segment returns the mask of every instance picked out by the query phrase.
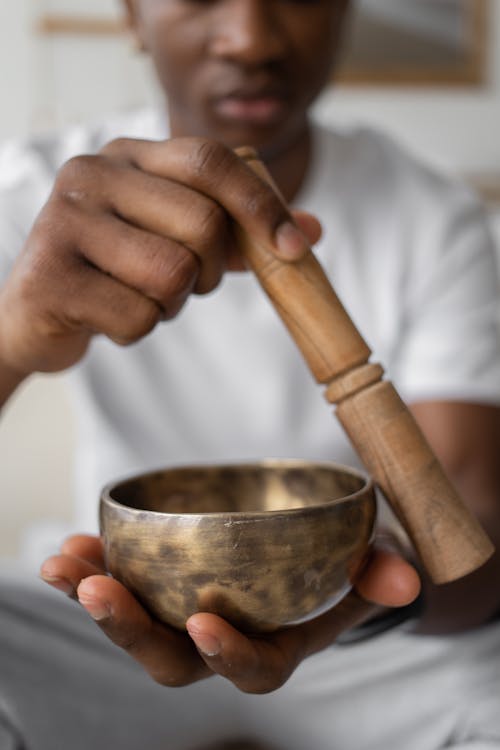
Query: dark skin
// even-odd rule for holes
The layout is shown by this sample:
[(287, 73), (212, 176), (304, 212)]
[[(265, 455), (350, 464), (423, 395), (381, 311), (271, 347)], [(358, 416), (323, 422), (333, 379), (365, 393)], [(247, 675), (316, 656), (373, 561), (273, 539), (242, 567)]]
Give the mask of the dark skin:
[[(338, 42), (348, 4), (346, 0), (294, 0), (238, 2), (233, 0), (213, 2), (170, 2), (126, 0), (130, 23), (142, 46), (152, 57), (164, 90), (168, 93), (170, 127), (173, 136), (195, 135), (215, 139), (233, 148), (244, 144), (254, 146), (266, 162), (287, 200), (291, 200), (299, 188), (308, 165), (310, 140), (308, 109), (329, 78), (338, 48)], [(239, 115), (236, 98), (250, 101), (269, 97), (268, 105), (275, 108), (266, 119), (255, 112)]]
[[(238, 221), (284, 260), (299, 258), (321, 231), (313, 216), (289, 213), (271, 189), (236, 158), (230, 147), (244, 143), (259, 147), (288, 198), (301, 183), (309, 155), (308, 103), (327, 78), (334, 49), (324, 27), (340, 29), (343, 4), (239, 1), (203, 3), (180, 0), (146, 0), (127, 4), (131, 24), (158, 66), (160, 79), (170, 88), (169, 111), (176, 138), (162, 143), (122, 140), (107, 145), (97, 156), (76, 158), (63, 166), (10, 277), (0, 295), (0, 386), (4, 399), (30, 372), (62, 370), (81, 359), (93, 335), (102, 334), (121, 344), (135, 342), (163, 320), (174, 317), (190, 294), (214, 290), (226, 269), (243, 267), (234, 245), (232, 226)], [(200, 612), (187, 622), (189, 635), (180, 634), (153, 621), (128, 591), (105, 574), (100, 540), (78, 536), (65, 542), (60, 555), (45, 562), (41, 577), (80, 601), (110, 639), (143, 665), (156, 681), (166, 685), (183, 685), (219, 672), (247, 692), (265, 692), (279, 687), (303, 658), (331, 643), (339, 633), (385, 607), (407, 604), (417, 595), (420, 583), (412, 567), (391, 551), (377, 549), (352, 593), (338, 608), (311, 623), (264, 638), (249, 639), (216, 616)], [(190, 111), (197, 128), (185, 119)], [(310, 56), (311, 47), (322, 53)]]
[[(168, 98), (173, 139), (162, 144), (123, 140), (107, 145), (98, 156), (74, 159), (60, 170), (51, 197), (39, 216), (12, 274), (0, 296), (0, 385), (4, 398), (31, 372), (63, 370), (83, 357), (90, 340), (97, 332), (123, 344), (138, 340), (163, 320), (174, 317), (190, 294), (214, 290), (225, 270), (243, 267), (233, 242), (232, 226), (235, 221), (250, 230), (276, 254), (290, 261), (299, 257), (319, 235), (319, 225), (312, 216), (294, 214), (293, 219), (274, 194), (231, 153), (234, 146), (245, 144), (257, 146), (287, 199), (291, 199), (302, 182), (308, 164), (310, 135), (306, 109), (329, 77), (347, 3), (330, 0), (129, 0), (126, 4), (130, 24), (146, 51), (151, 54)], [(122, 647), (163, 685), (183, 685), (219, 672), (244, 691), (265, 692), (281, 686), (302, 659), (332, 643), (340, 632), (386, 607), (407, 604), (418, 594), (419, 582), (413, 568), (391, 550), (377, 548), (353, 592), (337, 607), (314, 622), (260, 639), (248, 639), (218, 617), (200, 612), (187, 622), (189, 635), (179, 634), (153, 621), (125, 588), (104, 574), (101, 542), (91, 537), (75, 537), (64, 543), (61, 554), (45, 562), (41, 574), (50, 584), (77, 598), (113, 642)], [(438, 415), (440, 405), (419, 405), (423, 428), (432, 426), (426, 408)], [(452, 434), (446, 448), (454, 454)], [(109, 247), (120, 247), (120, 253), (109, 253)]]
[(412, 411), (444, 467), (465, 501), (481, 522), (496, 547), (496, 553), (479, 570), (456, 582), (442, 586), (434, 586), (427, 578), (423, 577), (424, 593), (427, 605), (416, 631), (425, 634), (441, 634), (461, 631), (481, 625), (500, 613), (500, 593), (498, 583), (500, 579), (500, 465), (498, 459), (500, 448), (500, 408), (482, 404), (451, 402), (424, 402), (412, 405)]

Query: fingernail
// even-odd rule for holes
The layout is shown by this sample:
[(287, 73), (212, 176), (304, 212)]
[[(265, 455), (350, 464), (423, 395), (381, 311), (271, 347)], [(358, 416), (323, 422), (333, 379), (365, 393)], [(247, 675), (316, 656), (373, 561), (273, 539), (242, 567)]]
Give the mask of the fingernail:
[(52, 587), (62, 592), (68, 596), (73, 596), (75, 592), (73, 585), (68, 581), (61, 578), (43, 574), (40, 575), (41, 579)]
[(105, 603), (101, 601), (83, 594), (79, 594), (78, 599), (80, 603), (94, 620), (98, 621), (106, 619), (111, 616), (111, 611), (109, 606)]
[(308, 243), (302, 232), (291, 222), (287, 221), (280, 225), (277, 230), (275, 235), (277, 249), (282, 257), (286, 260), (294, 261), (300, 259), (309, 249)]
[(188, 628), (189, 635), (190, 635), (200, 652), (206, 656), (210, 657), (214, 657), (219, 655), (221, 651), (221, 645), (218, 639), (217, 639), (211, 635)]

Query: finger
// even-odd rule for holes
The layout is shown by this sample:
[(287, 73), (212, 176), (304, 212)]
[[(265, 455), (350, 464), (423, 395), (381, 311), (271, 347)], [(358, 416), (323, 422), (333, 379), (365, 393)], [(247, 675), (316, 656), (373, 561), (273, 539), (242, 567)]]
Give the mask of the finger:
[(293, 209), (291, 213), (298, 227), (307, 239), (311, 246), (317, 243), (321, 239), (322, 233), (322, 226), (318, 219), (313, 215), (307, 212), (297, 209)]
[(128, 590), (117, 581), (109, 577), (97, 575), (87, 578), (80, 583), (77, 590), (78, 600), (112, 642), (125, 651), (140, 664), (159, 683), (168, 686), (179, 686), (189, 684), (210, 675), (210, 670), (200, 658), (190, 639), (184, 634), (164, 626), (152, 618)]
[(250, 638), (238, 631), (218, 616), (207, 613), (198, 613), (187, 620), (186, 627), (202, 658), (211, 670), (229, 680), (242, 691), (254, 693), (267, 693), (280, 687), (288, 678), (302, 658), (302, 640), (294, 635), (293, 631), (284, 631), (278, 639), (273, 635), (264, 638)]
[(323, 615), (297, 628), (297, 636), (304, 638), (304, 653), (311, 654), (329, 646), (342, 633), (361, 624), (367, 620), (379, 614), (386, 608), (405, 606), (415, 600), (420, 591), (420, 580), (414, 568), (398, 555), (382, 550), (375, 550), (359, 578), (357, 579), (355, 587), (337, 606)]
[(71, 301), (66, 301), (66, 315), (90, 330), (102, 333), (117, 343), (125, 345), (132, 344), (150, 333), (162, 317), (162, 310), (159, 305), (139, 292), (88, 266), (82, 266), (79, 278), (79, 291)]
[(78, 534), (79, 535), (73, 535), (66, 539), (61, 546), (61, 554), (70, 555), (84, 559), (92, 563), (104, 573), (105, 572), (104, 549), (102, 538), (98, 536)]
[(215, 672), (231, 681), (241, 690), (254, 693), (264, 693), (277, 689), (286, 681), (303, 658), (328, 646), (344, 631), (356, 626), (373, 616), (386, 606), (402, 606), (412, 601), (418, 595), (420, 587), (418, 576), (411, 566), (397, 556), (383, 551), (375, 551), (355, 589), (335, 607), (323, 615), (300, 626), (282, 630), (261, 638), (248, 638), (219, 617), (205, 613), (194, 615), (187, 622), (186, 627), (206, 664)]
[(414, 601), (420, 592), (421, 585), (419, 577), (415, 569), (401, 557), (394, 553), (383, 550), (376, 550), (356, 583), (355, 589), (363, 599), (383, 607), (399, 607), (407, 605)]
[[(184, 185), (143, 172), (135, 168), (122, 169), (123, 175), (119, 182), (115, 173), (110, 178), (109, 201), (114, 213), (126, 219), (128, 223), (145, 230), (151, 235), (158, 235), (158, 240), (147, 239), (144, 233), (125, 232), (125, 225), (120, 233), (117, 222), (110, 226), (117, 234), (115, 241), (120, 237), (127, 249), (133, 241), (135, 246), (136, 264), (141, 261), (140, 252), (152, 254), (162, 262), (162, 272), (168, 271), (169, 255), (175, 246), (182, 248), (185, 255), (191, 254), (191, 273), (196, 272), (194, 288), (196, 292), (201, 294), (210, 292), (219, 284), (225, 265), (225, 256), (231, 240), (231, 229), (228, 215), (217, 202)], [(173, 259), (179, 264), (179, 249)], [(121, 255), (121, 244), (117, 248)], [(165, 240), (162, 245), (160, 237)], [(109, 244), (105, 250), (110, 250)], [(101, 228), (102, 221), (97, 228)]]
[(271, 187), (251, 170), (249, 166), (233, 152), (219, 143), (199, 138), (184, 138), (159, 142), (119, 139), (106, 146), (101, 153), (123, 161), (129, 161), (141, 170), (189, 186), (214, 200), (228, 212), (236, 222), (255, 237), (257, 241), (284, 260), (296, 260), (303, 256), (309, 248), (305, 237), (297, 227), (290, 213)]
[(91, 562), (75, 556), (66, 554), (51, 556), (42, 565), (40, 571), (40, 575), (43, 580), (54, 588), (61, 591), (72, 598), (76, 598), (76, 592), (79, 584), (85, 578), (97, 574), (102, 573), (102, 569)]
[[(320, 222), (311, 214), (304, 211), (293, 209), (291, 212), (297, 226), (304, 235), (308, 242), (311, 246), (315, 244), (321, 239), (322, 233), (322, 228)], [(240, 272), (248, 270), (247, 264), (236, 246), (229, 248), (227, 255), (227, 270)]]
[[(165, 175), (147, 173), (133, 165), (97, 156), (83, 156), (72, 159), (65, 165), (59, 174), (53, 196), (64, 203), (66, 222), (78, 220), (78, 234), (80, 241), (87, 236), (99, 239), (98, 230), (102, 230), (99, 214), (113, 214), (129, 224), (183, 246), (200, 260), (195, 290), (200, 293), (212, 291), (220, 280), (224, 267), (224, 255), (231, 238), (230, 220), (225, 210), (215, 201), (189, 186), (179, 183)], [(126, 242), (127, 238), (116, 222), (114, 226), (117, 235), (104, 245), (105, 252), (120, 251), (119, 237)], [(87, 217), (87, 222), (82, 224), (81, 215)], [(140, 251), (143, 246), (140, 242), (136, 249)], [(104, 246), (102, 241), (97, 243), (98, 248)], [(152, 244), (148, 240), (146, 248)]]
[[(30, 279), (23, 281), (27, 290), (33, 287), (33, 295), (29, 297), (35, 306), (40, 284), (45, 288), (44, 314), (47, 319), (44, 323), (44, 335), (50, 335), (56, 338), (69, 333), (72, 337), (78, 329), (92, 333), (101, 332), (119, 344), (133, 343), (151, 331), (162, 317), (162, 309), (158, 304), (144, 295), (96, 269), (83, 258), (75, 247), (60, 247), (57, 255), (49, 257), (49, 250), (43, 250), (47, 255), (47, 263), (43, 265), (44, 253)], [(37, 310), (33, 320), (41, 317)]]
[(229, 680), (242, 691), (257, 694), (267, 693), (278, 689), (287, 681), (298, 665), (304, 658), (331, 645), (341, 633), (359, 624), (379, 611), (379, 607), (362, 599), (355, 593), (351, 593), (338, 605), (324, 615), (302, 625), (278, 631), (262, 637), (250, 638), (244, 635), (216, 616), (206, 613), (195, 614), (187, 622), (186, 627), (204, 661), (211, 670)]
[(255, 639), (247, 638), (218, 617), (204, 613), (193, 616), (187, 623), (187, 629), (207, 665), (214, 671), (232, 681), (238, 688), (247, 692), (262, 693), (277, 689), (286, 681), (303, 658), (332, 644), (340, 634), (360, 624), (379, 613), (387, 606), (403, 606), (411, 602), (419, 593), (420, 583), (415, 570), (399, 556), (382, 551), (376, 551), (356, 585), (356, 589), (349, 594), (335, 607), (323, 615), (302, 625), (276, 632), (266, 637)]
[(180, 310), (193, 290), (197, 288), (209, 292), (209, 287), (218, 283), (223, 269), (218, 261), (209, 273), (206, 268), (201, 272), (201, 262), (197, 255), (178, 242), (131, 225), (114, 215), (101, 213), (96, 215), (88, 222), (80, 236), (79, 249), (92, 264), (129, 288), (133, 288), (162, 307), (162, 319), (173, 318)]

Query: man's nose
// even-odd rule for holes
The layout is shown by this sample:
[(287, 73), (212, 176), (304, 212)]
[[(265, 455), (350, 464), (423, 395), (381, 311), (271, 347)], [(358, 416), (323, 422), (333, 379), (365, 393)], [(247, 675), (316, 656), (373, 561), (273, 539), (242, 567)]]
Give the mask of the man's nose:
[(219, 5), (211, 36), (211, 50), (212, 54), (249, 66), (261, 64), (278, 60), (283, 56), (287, 43), (286, 32), (283, 26), (282, 19), (276, 7), (275, 0), (226, 0)]

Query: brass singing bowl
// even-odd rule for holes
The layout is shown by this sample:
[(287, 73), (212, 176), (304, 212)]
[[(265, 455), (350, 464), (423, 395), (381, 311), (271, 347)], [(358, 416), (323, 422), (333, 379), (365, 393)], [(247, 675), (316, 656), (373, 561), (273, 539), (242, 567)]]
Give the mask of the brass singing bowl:
[(119, 580), (160, 620), (178, 629), (184, 629), (187, 618), (198, 612), (211, 612), (220, 615), (244, 632), (265, 632), (306, 621), (331, 608), (347, 593), (366, 558), (373, 534), (376, 504), (372, 481), (360, 473), (336, 464), (281, 460), (267, 460), (255, 464), (183, 467), (153, 472), (108, 485), (101, 495), (100, 518), (108, 571)]

